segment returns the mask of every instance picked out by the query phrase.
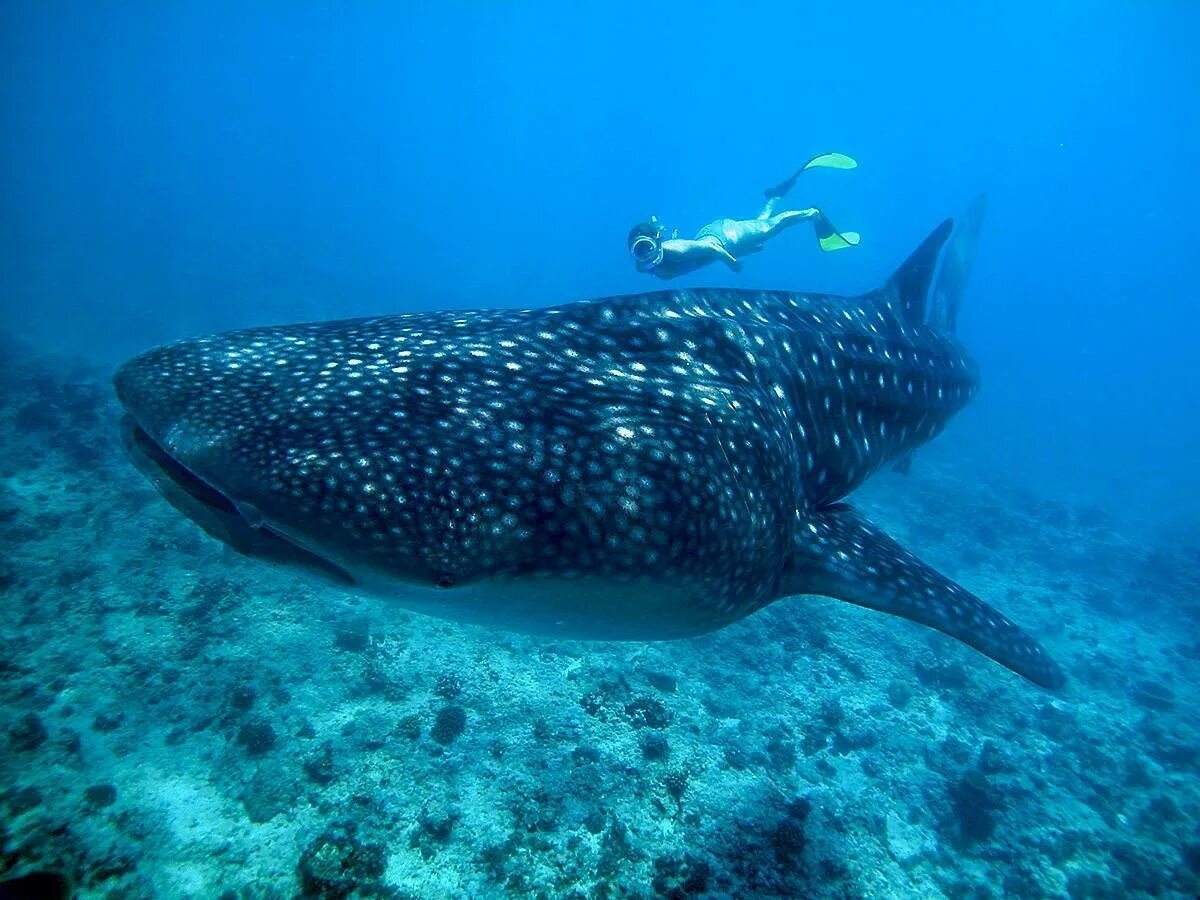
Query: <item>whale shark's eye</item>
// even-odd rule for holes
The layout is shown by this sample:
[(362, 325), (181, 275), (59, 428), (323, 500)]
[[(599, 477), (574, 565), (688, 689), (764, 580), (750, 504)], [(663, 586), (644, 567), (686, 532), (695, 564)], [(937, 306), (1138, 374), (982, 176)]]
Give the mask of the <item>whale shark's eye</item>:
[(456, 580), (454, 576), (447, 573), (437, 576), (435, 583), (436, 587), (440, 589), (446, 589), (454, 587), (456, 584)]

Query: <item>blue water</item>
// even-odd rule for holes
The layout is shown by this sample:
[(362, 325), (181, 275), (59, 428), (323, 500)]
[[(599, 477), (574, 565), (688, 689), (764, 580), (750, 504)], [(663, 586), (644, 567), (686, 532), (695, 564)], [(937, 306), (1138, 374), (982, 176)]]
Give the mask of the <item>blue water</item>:
[[(576, 9), (564, 4), (115, 4), (9, 2), (0, 14), (0, 326), (32, 368), (103, 386), (104, 373), (130, 354), (172, 339), (250, 325), (451, 307), (522, 307), (660, 288), (635, 270), (623, 244), (631, 225), (653, 214), (689, 233), (717, 216), (753, 216), (764, 190), (825, 149), (853, 154), (857, 171), (807, 173), (789, 200), (823, 208), (839, 226), (862, 233), (860, 247), (824, 256), (800, 229), (778, 238), (736, 273), (714, 265), (675, 283), (859, 293), (879, 284), (931, 228), (985, 190), (991, 199), (959, 333), (983, 369), (985, 391), (915, 465), (928, 516), (953, 509), (952, 535), (980, 522), (973, 485), (1004, 484), (986, 497), (1006, 549), (986, 582), (996, 600), (1015, 590), (1079, 608), (1043, 616), (1071, 664), (1107, 671), (1127, 665), (1131, 610), (1152, 611), (1129, 682), (1181, 674), (1175, 692), (1194, 691), (1195, 659), (1171, 656), (1196, 636), (1196, 607), (1183, 607), (1200, 562), (1200, 372), (1194, 351), (1200, 328), (1199, 179), (1200, 7), (1186, 3), (616, 4)], [(1176, 812), (1078, 826), (1126, 833), (1158, 875), (1094, 882), (1048, 878), (1010, 894), (1165, 895), (1195, 890), (1200, 851), (1178, 862), (1200, 816), (1195, 754), (1137, 786), (1113, 782), (1103, 789), (1174, 804)], [(51, 472), (28, 428), (6, 417), (10, 459), (4, 477), (18, 519), (84, 482), (96, 507), (107, 508), (101, 483), (137, 485), (134, 475), (79, 479), (69, 455)], [(1121, 679), (1092, 681), (1092, 716), (1194, 748), (1200, 729), (1178, 702), (1167, 725), (1140, 720), (1145, 710), (1102, 700), (1126, 689)], [(240, 885), (200, 869), (178, 876), (167, 851), (117, 877), (149, 894), (209, 896)], [(68, 554), (91, 569), (88, 596), (153, 592), (96, 562), (152, 552), (107, 547), (100, 519), (90, 518)], [(410, 869), (390, 882), (420, 896), (489, 891), (568, 893), (543, 864), (513, 882), (415, 880)], [(933, 871), (979, 852), (947, 845), (908, 881), (851, 874), (847, 890), (871, 895), (955, 889)], [(1078, 532), (1046, 525), (1044, 503), (1098, 511), (1116, 537), (1087, 551)], [(117, 444), (101, 419), (54, 418), (62, 447), (79, 438), (91, 459)], [(0, 862), (16, 875), (32, 866), (69, 870), (87, 856), (46, 842)], [(1008, 685), (1011, 720), (994, 711), (997, 735), (1029, 728), (1030, 693)], [(905, 482), (890, 480), (874, 500), (890, 523), (912, 516)], [(41, 756), (8, 774), (13, 791), (31, 779), (51, 794), (55, 761)], [(460, 825), (452, 833), (466, 861), (504, 840)], [(734, 894), (794, 890), (735, 873), (707, 888)], [(583, 883), (653, 891), (648, 868), (622, 882), (617, 868)], [(1093, 628), (1083, 596), (1119, 595), (1117, 612)], [(60, 561), (45, 521), (29, 520), (40, 549), (26, 560)], [(4, 623), (36, 647), (49, 637), (9, 614)], [(1001, 892), (996, 863), (963, 882)], [(1047, 554), (1041, 580), (1015, 574), (1036, 551)], [(266, 878), (252, 828), (235, 836)], [(663, 855), (646, 825), (636, 834), (649, 860)], [(674, 663), (703, 685), (704, 671), (675, 649)], [(278, 865), (278, 889), (293, 891), (294, 860)], [(505, 689), (490, 683), (480, 709), (505, 705)], [(728, 710), (697, 722), (704, 735), (735, 716)], [(952, 727), (972, 733), (972, 710), (959, 708)], [(39, 589), (42, 596), (71, 596), (70, 580)], [(7, 702), (13, 717), (38, 705), (20, 696)], [(1097, 837), (1088, 851), (1106, 859), (1116, 845)], [(1054, 795), (1079, 798), (1084, 790), (1067, 778)], [(281, 839), (302, 849), (320, 828)], [(13, 831), (24, 840), (38, 829), (25, 817)], [(903, 775), (879, 796), (907, 795)], [(582, 858), (583, 851), (551, 840), (557, 854)], [(1091, 562), (1054, 568), (1075, 550)], [(841, 685), (841, 702), (855, 706), (853, 686)], [(216, 550), (203, 558), (224, 579)], [(693, 850), (720, 870), (711, 847)], [(66, 604), (54, 620), (85, 615)], [(609, 658), (614, 678), (627, 648)], [(242, 563), (234, 582), (259, 571)]]
[(839, 148), (862, 161), (854, 175), (819, 173), (798, 194), (866, 235), (861, 251), (823, 258), (798, 237), (753, 260), (741, 277), (710, 267), (688, 283), (852, 290), (871, 288), (932, 225), (984, 189), (993, 201), (964, 333), (988, 373), (987, 422), (1005, 436), (1023, 470), (1044, 468), (1057, 479), (1110, 483), (1124, 502), (1146, 494), (1129, 468), (1154, 469), (1156, 503), (1181, 493), (1197, 507), (1196, 479), (1179, 466), (1200, 448), (1194, 405), (1200, 378), (1189, 356), (1197, 320), (1193, 215), (1200, 197), (1195, 168), (1200, 78), (1192, 51), (1200, 13), (1185, 4), (1020, 4), (993, 10), (954, 4), (876, 5), (796, 11), (786, 4), (740, 14), (710, 3), (687, 15), (620, 5), (579, 15), (546, 4), (383, 10), (309, 4), (291, 12), (185, 5), (168, 11), (68, 4), (6, 4), (2, 226), (6, 328), (108, 360), (180, 334), (276, 321), (442, 306), (530, 305), (648, 288), (622, 250), (628, 226), (651, 213), (691, 230), (719, 215), (751, 215), (761, 192), (815, 152)]

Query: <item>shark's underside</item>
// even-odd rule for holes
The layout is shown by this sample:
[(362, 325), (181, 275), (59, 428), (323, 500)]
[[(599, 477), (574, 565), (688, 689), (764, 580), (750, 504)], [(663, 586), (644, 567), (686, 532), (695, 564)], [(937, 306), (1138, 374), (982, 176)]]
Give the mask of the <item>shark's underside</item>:
[(951, 223), (936, 230), (881, 289), (860, 297), (738, 290), (676, 290), (574, 303), (548, 309), (441, 312), (254, 329), (176, 343), (142, 354), (120, 368), (114, 382), (128, 416), (126, 447), (168, 498), (217, 537), (252, 555), (291, 561), (434, 615), (562, 636), (633, 639), (678, 637), (715, 630), (787, 595), (819, 593), (912, 619), (951, 634), (1039, 684), (1058, 687), (1064, 676), (1036, 642), (993, 609), (904, 550), (840, 501), (870, 474), (934, 437), (976, 391), (977, 371), (941, 317), (925, 311), (930, 278)]

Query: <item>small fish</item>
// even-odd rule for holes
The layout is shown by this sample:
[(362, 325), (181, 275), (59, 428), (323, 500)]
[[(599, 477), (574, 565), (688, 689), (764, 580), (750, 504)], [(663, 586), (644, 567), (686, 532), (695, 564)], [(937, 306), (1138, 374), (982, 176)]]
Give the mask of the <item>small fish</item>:
[(1057, 688), (1065, 677), (1040, 646), (1004, 616), (909, 553), (841, 501), (868, 477), (933, 438), (977, 392), (977, 367), (926, 299), (940, 249), (953, 228), (947, 220), (880, 289), (859, 297), (753, 290), (673, 290), (578, 302), (543, 309), (444, 311), (244, 330), (166, 345), (127, 361), (115, 375), (129, 453), (174, 504), (218, 537), (247, 554), (299, 564), (426, 614), (560, 637), (643, 640), (685, 637), (722, 628), (781, 598), (818, 593), (920, 622), (956, 637), (1038, 684)]

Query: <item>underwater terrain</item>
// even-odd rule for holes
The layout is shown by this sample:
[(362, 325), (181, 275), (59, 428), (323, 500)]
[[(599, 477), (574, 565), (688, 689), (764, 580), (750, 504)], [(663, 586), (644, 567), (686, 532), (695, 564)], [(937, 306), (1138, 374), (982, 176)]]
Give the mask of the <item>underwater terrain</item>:
[(64, 874), (83, 897), (433, 897), (523, 895), (545, 897), (1186, 897), (1200, 893), (1200, 627), (1200, 544), (1017, 485), (979, 464), (955, 428), (918, 455), (911, 475), (883, 474), (856, 495), (856, 504), (897, 539), (1029, 628), (1068, 672), (1067, 688), (1047, 693), (950, 639), (906, 622), (822, 598), (795, 598), (707, 637), (665, 643), (591, 643), (536, 639), (425, 618), (240, 557), (176, 513), (120, 454), (109, 371), (7, 342), (0, 388), (0, 740), (0, 878), (40, 871)]

